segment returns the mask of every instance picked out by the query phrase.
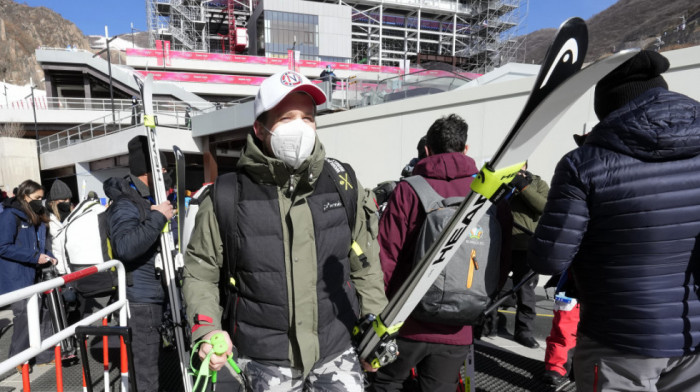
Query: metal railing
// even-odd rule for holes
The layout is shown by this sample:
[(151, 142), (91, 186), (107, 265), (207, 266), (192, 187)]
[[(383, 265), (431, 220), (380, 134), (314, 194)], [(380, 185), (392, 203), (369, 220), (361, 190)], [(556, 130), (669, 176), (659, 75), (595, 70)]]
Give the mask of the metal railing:
[[(134, 107), (129, 100), (129, 107), (120, 107), (116, 121), (112, 122), (112, 117), (110, 113), (88, 123), (81, 124), (46, 137), (39, 139), (39, 152), (43, 153), (53, 151), (110, 134), (115, 133), (138, 126), (142, 123), (142, 110), (141, 106)], [(159, 124), (178, 129), (189, 129), (188, 118), (188, 107), (190, 118), (201, 114), (206, 110), (201, 110), (186, 103), (170, 101), (153, 101), (154, 111), (158, 119)], [(212, 106), (208, 103), (204, 109), (209, 110)], [(200, 107), (205, 105), (197, 103)]]
[[(110, 99), (65, 98), (63, 97), (36, 97), (34, 101), (36, 105), (36, 110), (54, 110), (111, 111)], [(167, 110), (172, 110), (172, 108), (180, 108), (183, 110), (187, 107), (191, 107), (193, 110), (200, 111), (213, 107), (212, 103), (199, 101), (195, 102), (158, 100), (153, 101), (154, 107), (164, 108)], [(17, 100), (9, 103), (9, 108), (16, 110), (32, 110), (32, 100), (28, 97), (27, 99)], [(131, 110), (133, 106), (133, 101), (129, 99), (114, 99), (114, 111), (120, 111)], [(5, 105), (0, 105), (1, 109)]]
[(453, 90), (467, 83), (470, 79), (462, 75), (450, 71), (422, 70), (410, 74), (394, 76), (379, 81), (375, 80), (360, 79), (353, 76), (346, 78), (335, 78), (334, 82), (323, 81), (319, 86), (329, 98), (329, 108), (334, 109), (343, 109), (347, 110), (352, 108), (380, 104), (385, 102), (409, 98), (414, 96), (438, 93)]
[[(28, 361), (47, 349), (53, 348), (62, 341), (74, 335), (76, 327), (92, 324), (119, 310), (119, 320), (120, 326), (127, 326), (126, 303), (127, 305), (125, 271), (122, 263), (116, 260), (111, 260), (104, 263), (91, 266), (87, 268), (5, 294), (0, 296), (0, 307), (5, 306), (28, 298), (26, 314), (28, 321), (29, 348), (7, 359), (0, 363), (0, 374), (3, 374)], [(117, 300), (104, 308), (65, 328), (42, 340), (40, 330), (40, 313), (41, 309), (39, 300), (40, 294), (60, 287), (69, 282), (81, 279), (99, 272), (106, 271), (112, 268), (116, 268), (118, 277)]]

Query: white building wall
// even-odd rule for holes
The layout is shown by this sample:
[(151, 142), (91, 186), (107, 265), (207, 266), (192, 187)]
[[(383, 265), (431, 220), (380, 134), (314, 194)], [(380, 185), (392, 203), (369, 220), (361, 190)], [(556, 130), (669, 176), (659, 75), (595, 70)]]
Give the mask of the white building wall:
[(0, 189), (5, 191), (10, 192), (21, 183), (28, 179), (41, 183), (40, 173), (37, 156), (37, 146), (35, 140), (4, 137), (0, 137), (0, 160), (2, 163), (0, 166)]
[[(318, 117), (318, 134), (325, 147), (328, 155), (349, 163), (353, 166), (361, 183), (369, 188), (383, 181), (399, 178), (401, 170), (413, 157), (417, 156), (416, 146), (420, 137), (424, 135), (434, 120), (441, 116), (455, 113), (463, 117), (469, 125), (469, 153), (479, 165), (488, 160), (503, 140), (522, 110), (534, 81), (534, 76), (505, 82), (482, 85), (444, 93), (382, 104)], [(557, 163), (564, 154), (576, 147), (571, 135), (590, 131), (598, 121), (593, 109), (593, 88), (590, 88), (559, 120), (546, 139), (533, 153), (529, 162), (529, 169), (549, 182)], [(671, 69), (664, 74), (670, 89), (700, 100), (700, 91), (692, 81), (700, 80), (700, 46), (663, 53), (671, 61)]]
[[(352, 8), (348, 6), (335, 5), (331, 6), (325, 4), (313, 3), (307, 3), (318, 10), (319, 20), (319, 52), (321, 56), (331, 56), (352, 59), (351, 37), (351, 29)], [(321, 7), (316, 7), (319, 5), (324, 5)]]
[[(321, 3), (298, 0), (264, 0), (263, 6), (265, 10), (271, 10), (312, 15), (317, 15), (319, 19), (319, 56), (326, 56), (341, 57), (349, 59), (352, 57), (351, 44), (351, 24), (352, 8), (345, 5)], [(256, 11), (254, 15), (259, 14)]]
[(129, 172), (128, 168), (121, 167), (92, 171), (88, 168), (90, 167), (89, 162), (79, 162), (75, 164), (75, 170), (78, 189), (79, 194), (77, 196), (82, 200), (91, 191), (96, 192), (100, 198), (106, 198), (103, 188), (103, 182), (112, 177), (121, 178), (130, 173)]

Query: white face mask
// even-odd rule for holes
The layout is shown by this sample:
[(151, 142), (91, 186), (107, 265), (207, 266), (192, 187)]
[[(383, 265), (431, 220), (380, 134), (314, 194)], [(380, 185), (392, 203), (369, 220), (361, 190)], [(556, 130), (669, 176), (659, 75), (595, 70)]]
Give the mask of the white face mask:
[(315, 130), (301, 119), (295, 120), (281, 124), (272, 132), (268, 130), (271, 135), (271, 147), (275, 157), (281, 160), (296, 170), (312, 153), (315, 143)]

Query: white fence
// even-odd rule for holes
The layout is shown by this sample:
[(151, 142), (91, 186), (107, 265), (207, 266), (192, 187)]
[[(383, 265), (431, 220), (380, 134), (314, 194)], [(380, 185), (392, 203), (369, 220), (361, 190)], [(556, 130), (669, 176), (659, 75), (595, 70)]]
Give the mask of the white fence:
[[(11, 357), (0, 363), (0, 374), (3, 374), (28, 361), (47, 349), (52, 349), (60, 342), (74, 335), (77, 326), (90, 325), (114, 312), (119, 311), (119, 320), (120, 326), (126, 326), (127, 322), (126, 306), (126, 286), (125, 271), (122, 263), (116, 260), (110, 261), (68, 274), (24, 288), (0, 296), (0, 307), (23, 300), (28, 299), (27, 308), (29, 343), (29, 348)], [(77, 280), (115, 267), (118, 275), (118, 296), (115, 302), (42, 340), (40, 333), (40, 294), (62, 286), (69, 282)], [(126, 390), (126, 380), (122, 380), (122, 390)]]

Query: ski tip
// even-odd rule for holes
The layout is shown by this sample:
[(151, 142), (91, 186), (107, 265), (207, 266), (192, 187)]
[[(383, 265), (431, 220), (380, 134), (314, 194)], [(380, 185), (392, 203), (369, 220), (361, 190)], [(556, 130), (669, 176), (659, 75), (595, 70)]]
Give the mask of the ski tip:
[(578, 25), (579, 26), (584, 26), (586, 25), (584, 19), (583, 19), (579, 17), (571, 17), (562, 22), (562, 23), (559, 27), (560, 30), (565, 27)]

